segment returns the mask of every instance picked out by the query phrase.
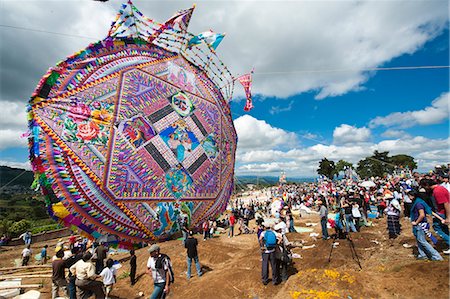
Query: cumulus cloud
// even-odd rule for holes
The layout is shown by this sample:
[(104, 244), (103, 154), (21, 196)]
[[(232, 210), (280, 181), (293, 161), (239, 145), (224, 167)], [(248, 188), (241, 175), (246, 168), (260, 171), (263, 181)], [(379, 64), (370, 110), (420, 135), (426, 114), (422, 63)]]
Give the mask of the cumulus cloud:
[(448, 93), (444, 93), (434, 100), (432, 101), (431, 106), (426, 107), (422, 110), (402, 112), (395, 112), (383, 117), (377, 117), (370, 122), (369, 127), (376, 127), (380, 126), (405, 128), (412, 127), (418, 125), (428, 125), (440, 123), (449, 118), (450, 93), (446, 92)]
[(22, 130), (4, 129), (0, 129), (0, 150), (3, 150), (8, 148), (21, 147), (26, 147), (28, 142), (26, 138), (21, 138), (21, 135), (25, 132)]
[(1, 113), (0, 122), (0, 127), (4, 128), (15, 129), (20, 129), (25, 131), (27, 127), (27, 122), (26, 109), (25, 105), (17, 102), (5, 101), (0, 101), (0, 109)]
[(345, 124), (343, 124), (334, 129), (333, 136), (333, 144), (342, 144), (355, 143), (366, 142), (370, 139), (371, 135), (371, 130), (365, 127), (359, 128)]
[(239, 150), (254, 149), (272, 149), (282, 147), (287, 147), (295, 145), (298, 141), (296, 134), (288, 132), (282, 129), (273, 127), (263, 120), (259, 120), (249, 115), (245, 115), (235, 119), (234, 124), (239, 138), (238, 147)]
[[(286, 141), (293, 135), (264, 122), (247, 115), (242, 119), (236, 124), (238, 135), (238, 153), (236, 157), (236, 175), (268, 175), (277, 176), (282, 170), (290, 177), (301, 177), (316, 176), (317, 167), (320, 160), (325, 157), (336, 162), (341, 159), (345, 160), (356, 165), (358, 161), (373, 154), (374, 150), (383, 151), (389, 151), (389, 155), (404, 154), (410, 155), (415, 158), (419, 166), (419, 171), (425, 172), (437, 164), (447, 163), (450, 156), (449, 144), (450, 138), (442, 139), (433, 139), (422, 136), (411, 136), (404, 133), (401, 137), (376, 143), (370, 142), (370, 131), (366, 128), (358, 128), (347, 125), (342, 125), (336, 129), (337, 133), (333, 144), (320, 143), (306, 147), (297, 146), (296, 148), (280, 148), (279, 146), (263, 147), (258, 143), (251, 140), (250, 135), (246, 136), (240, 135), (247, 132), (248, 127), (243, 131), (243, 127), (239, 122), (245, 122), (250, 127), (260, 127), (264, 128), (263, 132), (281, 130)], [(263, 136), (262, 132), (257, 130), (254, 137)], [(279, 145), (284, 142), (274, 141)], [(244, 145), (239, 144), (243, 139)], [(266, 140), (271, 139), (266, 136)]]
[(400, 138), (409, 137), (410, 135), (406, 132), (402, 130), (398, 130), (390, 129), (388, 130), (387, 130), (381, 134), (382, 137), (391, 138)]

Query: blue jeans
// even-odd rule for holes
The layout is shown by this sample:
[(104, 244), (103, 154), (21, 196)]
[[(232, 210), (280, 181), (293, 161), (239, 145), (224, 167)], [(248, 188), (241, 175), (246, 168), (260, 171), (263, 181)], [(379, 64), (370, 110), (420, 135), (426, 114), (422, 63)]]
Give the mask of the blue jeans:
[(189, 279), (191, 276), (191, 270), (192, 260), (194, 260), (196, 266), (197, 274), (200, 277), (202, 274), (198, 256), (191, 258), (187, 257), (187, 278)]
[(150, 299), (164, 299), (166, 294), (164, 293), (165, 283), (166, 282), (161, 282), (163, 283), (154, 283), (154, 290), (150, 297)]
[(346, 233), (347, 231), (348, 233), (351, 228), (352, 232), (357, 232), (356, 228), (353, 222), (353, 218), (351, 214), (345, 214), (346, 226)]
[(443, 260), (443, 259), (437, 250), (436, 250), (427, 242), (425, 232), (419, 227), (417, 227), (416, 234), (416, 238), (418, 250), (419, 254), (418, 253), (418, 258), (421, 259), (429, 258), (432, 260)]
[(235, 236), (234, 235), (234, 225), (230, 225), (229, 230), (228, 236), (231, 237)]
[(329, 237), (327, 229), (327, 218), (325, 217), (321, 219), (322, 236), (323, 239), (327, 239)]
[[(442, 224), (440, 220), (436, 218), (433, 218), (433, 225), (432, 225), (435, 232), (446, 242), (447, 246), (450, 246), (449, 231), (449, 229), (447, 225), (446, 224)], [(446, 216), (443, 214), (438, 213), (440, 214), (438, 215), (444, 219), (446, 219)]]

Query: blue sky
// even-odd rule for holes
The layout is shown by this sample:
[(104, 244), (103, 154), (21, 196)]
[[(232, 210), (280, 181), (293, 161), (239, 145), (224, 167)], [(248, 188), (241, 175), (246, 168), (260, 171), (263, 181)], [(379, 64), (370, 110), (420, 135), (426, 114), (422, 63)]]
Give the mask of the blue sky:
[[(227, 64), (234, 74), (242, 74), (255, 67), (253, 90), (255, 108), (247, 114), (243, 110), (243, 90), (236, 84), (234, 100), (230, 103), (239, 139), (236, 163), (236, 175), (278, 175), (282, 170), (292, 177), (308, 177), (315, 176), (319, 160), (324, 157), (334, 160), (344, 159), (355, 164), (375, 150), (388, 150), (392, 154), (408, 154), (416, 158), (420, 171), (427, 171), (435, 165), (449, 162), (449, 69), (436, 69), (377, 71), (366, 72), (362, 69), (414, 66), (449, 66), (448, 1), (230, 1), (205, 1), (197, 1), (197, 7), (189, 27), (190, 32), (197, 33), (211, 28), (227, 34), (217, 51), (219, 57)], [(29, 96), (45, 71), (67, 56), (83, 48), (89, 43), (103, 38), (121, 2), (69, 1), (3, 1), (1, 14), (0, 31), (1, 85), (0, 96), (0, 164), (29, 168), (26, 140), (18, 137), (26, 130), (25, 106)], [(189, 7), (192, 3), (184, 1), (136, 1), (135, 5), (146, 15), (162, 22), (179, 9)], [(318, 72), (321, 70), (347, 70), (332, 72)]]

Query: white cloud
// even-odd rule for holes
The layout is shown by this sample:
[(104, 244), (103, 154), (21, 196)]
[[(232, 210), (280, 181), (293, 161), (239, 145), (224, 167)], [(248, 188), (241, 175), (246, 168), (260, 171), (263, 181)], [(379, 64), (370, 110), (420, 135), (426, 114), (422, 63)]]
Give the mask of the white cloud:
[(335, 128), (333, 134), (333, 144), (342, 144), (355, 143), (366, 142), (370, 139), (371, 135), (370, 129), (363, 127), (364, 128), (359, 128), (345, 124), (343, 124), (340, 126)]
[[(325, 157), (336, 162), (342, 159), (357, 165), (358, 161), (373, 154), (374, 150), (383, 151), (389, 151), (389, 155), (404, 154), (410, 155), (415, 158), (419, 166), (418, 170), (423, 172), (427, 171), (437, 164), (443, 164), (450, 161), (449, 139), (432, 139), (421, 136), (412, 137), (406, 133), (398, 139), (386, 140), (375, 143), (369, 141), (370, 130), (366, 128), (358, 128), (347, 125), (342, 125), (335, 130), (335, 142), (331, 145), (320, 143), (308, 147), (284, 148), (278, 146), (262, 147), (258, 142), (252, 142), (251, 134), (245, 137), (240, 136), (243, 132), (247, 132), (248, 127), (260, 127), (264, 128), (263, 132), (280, 130), (264, 122), (247, 115), (238, 122), (245, 121), (246, 127), (236, 124), (238, 131), (238, 153), (236, 157), (236, 175), (268, 175), (275, 176), (284, 170), (290, 177), (313, 177), (317, 175), (316, 171), (320, 160)], [(264, 137), (260, 130), (256, 130), (254, 137), (270, 139), (268, 136)], [(283, 136), (287, 137), (289, 133), (281, 130)], [(276, 140), (275, 144), (280, 145), (284, 143)], [(393, 132), (392, 135), (399, 134), (403, 132)], [(244, 139), (244, 145), (239, 144)]]
[(25, 162), (18, 162), (14, 161), (0, 160), (0, 165), (4, 166), (8, 166), (14, 168), (18, 168), (22, 169), (31, 170), (31, 165), (29, 161)]
[(21, 104), (17, 102), (4, 101), (0, 101), (0, 128), (19, 129), (25, 131), (27, 127), (27, 123), (26, 108), (25, 104)]
[(432, 101), (431, 105), (421, 110), (413, 111), (402, 112), (398, 112), (392, 113), (384, 117), (377, 117), (370, 122), (370, 127), (384, 126), (389, 127), (396, 127), (405, 128), (412, 127), (418, 125), (428, 125), (440, 123), (449, 118), (450, 93), (447, 92), (439, 96), (439, 97)]
[(282, 112), (292, 111), (294, 101), (292, 101), (288, 104), (289, 105), (285, 107), (277, 106), (272, 106), (270, 110), (269, 111), (270, 114), (275, 115), (273, 114), (278, 114)]
[(381, 134), (382, 137), (391, 138), (403, 138), (411, 136), (406, 132), (402, 130), (397, 130), (389, 129), (387, 130)]
[(21, 135), (25, 132), (20, 130), (6, 129), (0, 129), (0, 150), (2, 150), (7, 148), (22, 147), (26, 147), (28, 142), (27, 138), (22, 138)]
[(234, 123), (238, 136), (238, 150), (255, 149), (272, 149), (282, 147), (288, 147), (294, 145), (298, 142), (297, 137), (294, 133), (287, 132), (282, 129), (273, 127), (264, 121), (263, 120), (259, 120), (249, 115), (245, 115), (236, 119)]

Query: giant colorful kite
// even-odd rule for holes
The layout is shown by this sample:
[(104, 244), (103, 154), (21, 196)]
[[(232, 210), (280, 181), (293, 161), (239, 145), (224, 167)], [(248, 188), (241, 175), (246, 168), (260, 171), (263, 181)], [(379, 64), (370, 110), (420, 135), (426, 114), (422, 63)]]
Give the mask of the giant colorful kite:
[(204, 220), (223, 212), (233, 189), (234, 162), (237, 138), (228, 102), (232, 96), (235, 79), (216, 55), (215, 49), (224, 35), (204, 34), (195, 36), (186, 30), (194, 7), (179, 12), (162, 25), (144, 16), (132, 3), (128, 2), (122, 6), (106, 38), (69, 57), (49, 70), (41, 80), (31, 98), (28, 108), (30, 135), (29, 141), (30, 157), (36, 180), (45, 196), (49, 214), (69, 227), (91, 238), (110, 237), (121, 247), (128, 247), (141, 242), (167, 239), (180, 229), (180, 221), (184, 218), (191, 227), (198, 227)]

